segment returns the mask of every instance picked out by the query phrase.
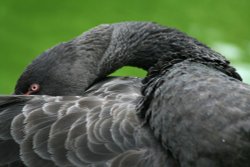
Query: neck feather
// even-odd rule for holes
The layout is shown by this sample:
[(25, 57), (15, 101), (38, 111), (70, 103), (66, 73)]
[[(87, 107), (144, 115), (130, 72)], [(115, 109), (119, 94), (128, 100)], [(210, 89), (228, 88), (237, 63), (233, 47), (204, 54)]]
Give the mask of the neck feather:
[[(222, 55), (212, 50), (203, 44), (181, 32), (175, 29), (163, 27), (157, 24), (146, 22), (127, 22), (121, 23), (101, 26), (91, 31), (87, 34), (93, 36), (95, 44), (94, 46), (95, 50), (101, 48), (98, 53), (94, 54), (93, 61), (93, 68), (99, 67), (97, 71), (97, 77), (104, 77), (118, 69), (124, 66), (133, 66), (141, 68), (147, 71), (152, 67), (153, 67), (157, 64), (165, 64), (176, 59), (181, 60), (192, 59), (196, 59), (205, 63), (208, 62), (226, 68), (231, 68), (231, 72), (237, 74), (233, 68), (229, 66), (229, 61), (225, 59)], [(101, 38), (96, 38), (95, 36), (99, 36)]]
[[(141, 68), (147, 71), (156, 66), (164, 67), (164, 65), (175, 60), (181, 60), (192, 59), (207, 62), (212, 62), (216, 65), (222, 66), (225, 68), (229, 68), (234, 75), (232, 76), (239, 76), (224, 57), (196, 40), (175, 29), (164, 27), (154, 23), (146, 22), (126, 22), (107, 25), (101, 25), (89, 31), (69, 42), (63, 44), (66, 48), (62, 54), (66, 57), (70, 57), (72, 63), (73, 58), (72, 72), (67, 79), (73, 78), (72, 75), (77, 75), (76, 77), (79, 83), (85, 83), (79, 86), (83, 91), (97, 80), (105, 77), (116, 70), (124, 66), (133, 66)], [(77, 83), (73, 80), (71, 81), (75, 83), (69, 83), (68, 85)], [(65, 63), (62, 63), (62, 69)]]

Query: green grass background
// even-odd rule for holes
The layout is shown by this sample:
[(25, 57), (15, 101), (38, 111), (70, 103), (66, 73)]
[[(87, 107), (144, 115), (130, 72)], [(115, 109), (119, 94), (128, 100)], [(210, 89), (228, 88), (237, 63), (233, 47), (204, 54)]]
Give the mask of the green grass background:
[[(150, 21), (154, 21), (164, 25), (175, 27), (183, 31), (205, 43), (217, 50), (229, 58), (233, 63), (243, 74), (247, 83), (248, 77), (250, 58), (250, 35), (249, 31), (250, 19), (250, 0), (205, 0), (201, 1), (197, 0), (125, 0), (121, 1), (117, 0), (46, 0), (39, 1), (33, 0), (0, 0), (0, 94), (8, 94), (12, 92), (16, 81), (18, 77), (24, 69), (34, 58), (45, 50), (63, 41), (66, 41), (71, 39), (92, 27), (104, 23), (109, 23), (133, 20)], [(115, 75), (123, 75), (144, 76), (145, 72), (136, 70), (132, 68), (126, 68), (115, 73)]]

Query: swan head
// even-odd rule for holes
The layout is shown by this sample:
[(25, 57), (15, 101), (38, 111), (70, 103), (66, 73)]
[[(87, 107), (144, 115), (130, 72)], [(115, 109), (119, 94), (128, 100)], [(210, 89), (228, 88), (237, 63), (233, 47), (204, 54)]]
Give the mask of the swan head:
[[(42, 54), (29, 65), (18, 80), (15, 89), (15, 94), (36, 95), (78, 95), (86, 89), (88, 83), (84, 78), (88, 78), (89, 72), (85, 67), (88, 67), (88, 65), (85, 66), (83, 62), (79, 62), (79, 57), (75, 51), (70, 45), (69, 43), (65, 43), (59, 45), (52, 49), (47, 51)], [(88, 62), (86, 59), (86, 63)]]
[(17, 82), (15, 89), (15, 94), (38, 95), (49, 95), (53, 96), (74, 95), (82, 95), (83, 93), (95, 80), (107, 76), (98, 68), (101, 61), (103, 55), (108, 46), (111, 35), (112, 29), (109, 25), (101, 25), (90, 30), (72, 40), (68, 42), (62, 43), (46, 51), (36, 58), (26, 69), (20, 77)]

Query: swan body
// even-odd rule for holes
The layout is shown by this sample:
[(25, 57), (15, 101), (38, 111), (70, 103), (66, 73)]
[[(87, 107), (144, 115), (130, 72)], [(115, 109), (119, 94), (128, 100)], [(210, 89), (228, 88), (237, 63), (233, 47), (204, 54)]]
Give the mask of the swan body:
[[(5, 167), (23, 163), (25, 166), (92, 167), (122, 167), (129, 166), (158, 167), (162, 166), (171, 167), (249, 167), (250, 143), (249, 133), (250, 91), (250, 86), (241, 82), (241, 77), (223, 56), (194, 39), (177, 30), (146, 22), (126, 22), (99, 26), (68, 42), (60, 44), (48, 50), (31, 63), (18, 80), (15, 91), (16, 95), (0, 97), (0, 165)], [(143, 79), (127, 77), (107, 77), (107, 75), (125, 65), (140, 67), (148, 71), (148, 75)], [(39, 85), (39, 89), (32, 91), (31, 96), (23, 96), (34, 83)]]
[[(13, 120), (9, 128), (4, 128), (1, 134), (8, 134), (3, 137), (6, 141), (13, 138), (20, 146), (20, 152), (21, 158), (27, 166), (93, 166), (116, 166), (114, 167), (123, 166), (165, 166), (172, 161), (151, 134), (147, 128), (143, 127), (140, 120), (135, 111), (136, 105), (141, 97), (140, 89), (141, 85), (140, 83), (141, 79), (121, 78), (112, 78), (99, 83), (91, 88), (82, 96), (29, 96), (25, 97), (21, 96), (10, 96), (7, 101), (16, 101), (10, 106), (6, 103), (6, 97), (0, 100), (0, 106), (8, 105), (1, 111), (4, 113), (9, 112), (11, 117), (6, 120), (7, 124), (11, 118)], [(15, 154), (12, 154), (11, 160), (17, 158)], [(11, 133), (3, 131), (11, 129)], [(11, 159), (7, 155), (6, 160)], [(17, 146), (14, 142), (13, 147)], [(168, 163), (167, 159), (170, 159)]]

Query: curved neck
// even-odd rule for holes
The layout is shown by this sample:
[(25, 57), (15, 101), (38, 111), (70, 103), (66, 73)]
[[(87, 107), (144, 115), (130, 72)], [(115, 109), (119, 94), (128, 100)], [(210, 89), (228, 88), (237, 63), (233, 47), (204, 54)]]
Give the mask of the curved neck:
[(91, 85), (97, 81), (107, 76), (116, 70), (124, 66), (133, 66), (138, 67), (150, 72), (156, 68), (161, 69), (166, 66), (169, 62), (183, 61), (187, 59), (192, 59), (214, 67), (218, 66), (223, 68), (216, 68), (227, 74), (236, 78), (240, 79), (239, 75), (235, 72), (235, 69), (230, 66), (228, 61), (224, 57), (202, 44), (196, 40), (177, 30), (161, 26), (153, 23), (145, 22), (126, 22), (117, 24), (103, 25), (99, 26), (68, 42), (60, 44), (44, 53), (35, 60), (31, 64), (19, 79), (15, 92), (22, 92), (26, 90), (28, 85), (32, 83), (38, 83), (44, 86), (40, 92), (41, 94), (54, 95), (81, 95)]
[(225, 58), (218, 53), (213, 51), (209, 48), (196, 40), (177, 30), (165, 27), (149, 22), (126, 22), (117, 24), (103, 25), (99, 26), (68, 42), (60, 44), (45, 52), (30, 64), (17, 82), (15, 93), (26, 92), (30, 84), (34, 83), (38, 83), (43, 86), (39, 94), (56, 95), (81, 95), (91, 85), (97, 81), (107, 76), (116, 70), (124, 66), (133, 66), (142, 68), (150, 73), (153, 71), (159, 71), (164, 68), (170, 63), (171, 64), (189, 59), (205, 64), (223, 72), (228, 75), (238, 79), (241, 79)]
[[(141, 68), (147, 71), (156, 64), (164, 64), (176, 59), (180, 60), (192, 59), (196, 59), (200, 61), (209, 62), (210, 66), (212, 64), (222, 66), (229, 69), (234, 77), (239, 79), (239, 76), (232, 67), (229, 66), (229, 62), (223, 56), (207, 47), (203, 44), (181, 32), (175, 29), (163, 27), (157, 24), (146, 22), (123, 22), (125, 23), (120, 23), (108, 25), (103, 25), (93, 29), (83, 36), (87, 36), (91, 35), (94, 39), (91, 44), (95, 47), (95, 50), (103, 50), (93, 56), (94, 61), (92, 69), (98, 69), (96, 72), (98, 78), (104, 77), (118, 69), (124, 66), (133, 66)], [(94, 45), (93, 43), (98, 43)]]

